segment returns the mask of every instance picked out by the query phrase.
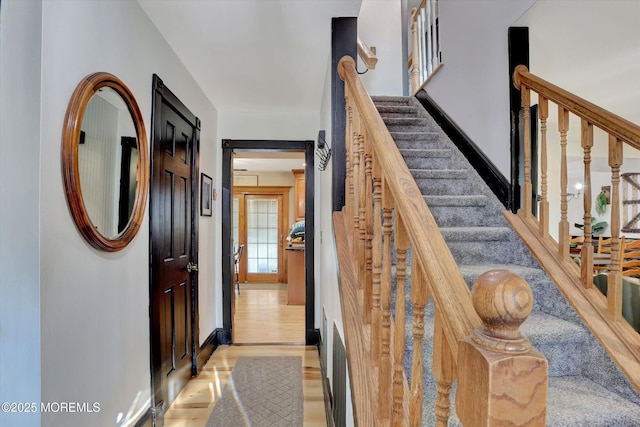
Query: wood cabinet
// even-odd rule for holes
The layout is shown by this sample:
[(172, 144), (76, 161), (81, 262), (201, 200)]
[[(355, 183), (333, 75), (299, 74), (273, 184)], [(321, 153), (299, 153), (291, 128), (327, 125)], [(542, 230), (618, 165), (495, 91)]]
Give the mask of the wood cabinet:
[(295, 184), (294, 182), (294, 217), (296, 221), (303, 220), (305, 217), (305, 176), (304, 169), (295, 169), (291, 171), (294, 175)]
[(306, 300), (305, 275), (305, 253), (304, 244), (294, 244), (287, 248), (286, 250), (288, 254), (288, 279), (287, 283), (288, 293), (288, 305), (304, 305)]

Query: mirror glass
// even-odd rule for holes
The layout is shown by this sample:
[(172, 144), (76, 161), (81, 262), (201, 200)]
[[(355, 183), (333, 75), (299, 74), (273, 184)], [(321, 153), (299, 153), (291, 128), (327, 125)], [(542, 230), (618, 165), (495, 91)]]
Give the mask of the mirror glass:
[(138, 164), (138, 152), (135, 125), (128, 108), (121, 96), (110, 87), (103, 87), (92, 96), (87, 106), (82, 122), (80, 138), (78, 146), (78, 167), (83, 200), (88, 215), (96, 230), (111, 240), (123, 232), (131, 218), (137, 185), (136, 175)]
[(131, 91), (120, 79), (109, 73), (99, 72), (87, 76), (77, 86), (70, 100), (65, 118), (62, 139), (62, 169), (66, 196), (70, 212), (78, 230), (88, 243), (99, 250), (108, 251), (118, 251), (126, 247), (136, 235), (143, 221), (149, 185), (149, 156), (145, 128), (141, 112)]

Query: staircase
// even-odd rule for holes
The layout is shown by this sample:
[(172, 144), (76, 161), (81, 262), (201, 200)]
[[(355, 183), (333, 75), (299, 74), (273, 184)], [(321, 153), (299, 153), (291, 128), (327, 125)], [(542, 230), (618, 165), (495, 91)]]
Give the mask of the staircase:
[[(521, 328), (522, 333), (531, 340), (533, 346), (545, 355), (549, 363), (549, 381), (546, 425), (551, 426), (640, 426), (640, 397), (582, 322), (503, 217), (504, 208), (476, 172), (414, 97), (373, 97), (374, 102), (407, 164), (469, 287), (480, 274), (493, 269), (507, 269), (523, 277), (532, 288), (535, 298), (534, 310)], [(424, 364), (424, 405), (422, 425), (431, 426), (436, 425), (434, 411), (436, 391), (431, 372), (431, 347), (433, 332), (433, 305), (429, 304), (425, 315)], [(405, 368), (410, 372), (410, 356), (413, 346), (411, 332), (406, 331)], [(453, 407), (455, 391), (451, 395), (452, 407), (451, 425), (460, 425)], [(411, 303), (406, 303), (407, 317), (412, 317)]]

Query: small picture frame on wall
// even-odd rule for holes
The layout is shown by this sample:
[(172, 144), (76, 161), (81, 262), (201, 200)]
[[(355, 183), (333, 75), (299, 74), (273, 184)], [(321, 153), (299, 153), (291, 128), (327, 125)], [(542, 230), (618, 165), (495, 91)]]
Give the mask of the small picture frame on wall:
[(200, 199), (201, 216), (212, 216), (212, 198), (213, 182), (211, 177), (201, 172), (201, 201)]

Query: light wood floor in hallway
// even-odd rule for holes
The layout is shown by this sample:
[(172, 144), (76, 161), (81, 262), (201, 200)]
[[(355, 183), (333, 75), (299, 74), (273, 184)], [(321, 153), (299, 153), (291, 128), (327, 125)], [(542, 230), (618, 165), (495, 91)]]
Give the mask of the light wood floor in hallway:
[(304, 305), (288, 305), (288, 294), (286, 285), (276, 284), (241, 284), (241, 291), (239, 296), (236, 292), (236, 310), (233, 322), (233, 342), (237, 344), (293, 343), (298, 344), (305, 343)]
[[(191, 379), (171, 406), (165, 415), (165, 427), (204, 427), (223, 390), (238, 357), (243, 356), (302, 356), (303, 374), (304, 427), (327, 427), (319, 356), (317, 346), (287, 345), (243, 345), (221, 346), (214, 353), (197, 378)], [(252, 317), (260, 330), (277, 330), (268, 336), (269, 340), (281, 339), (285, 342), (304, 342), (304, 306), (287, 306), (286, 301), (286, 291), (276, 289), (272, 286), (264, 286), (257, 289), (242, 288), (240, 295), (236, 295), (236, 315), (234, 319), (234, 329)], [(245, 342), (265, 342), (265, 332), (261, 334), (234, 334), (234, 341), (240, 338)], [(303, 308), (299, 313), (294, 309)], [(251, 328), (247, 328), (246, 332), (251, 332)]]

